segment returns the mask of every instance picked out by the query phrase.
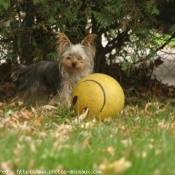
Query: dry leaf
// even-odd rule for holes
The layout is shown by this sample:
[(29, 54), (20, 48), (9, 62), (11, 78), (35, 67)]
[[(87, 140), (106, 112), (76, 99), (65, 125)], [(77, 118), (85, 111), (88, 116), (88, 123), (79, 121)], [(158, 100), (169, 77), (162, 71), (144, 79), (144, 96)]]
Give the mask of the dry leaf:
[(130, 132), (126, 127), (125, 125), (124, 125), (120, 127), (121, 132), (122, 130), (123, 135), (127, 137), (130, 136)]
[(91, 136), (89, 136), (83, 141), (82, 146), (84, 148), (88, 148), (86, 147), (90, 148), (91, 146)]
[(8, 105), (10, 106), (21, 106), (25, 103), (24, 102), (16, 100), (14, 101), (13, 102)]
[(8, 125), (9, 128), (18, 128), (18, 127), (17, 123), (13, 122), (14, 121), (9, 121), (7, 125)]
[(39, 115), (41, 116), (34, 118), (36, 119), (32, 121), (32, 124), (35, 126), (41, 126), (44, 122), (44, 116), (43, 115)]
[(132, 163), (130, 161), (124, 160), (126, 159), (122, 157), (122, 158), (118, 160), (111, 163), (103, 163), (98, 167), (100, 171), (101, 170), (104, 174), (117, 174), (115, 175), (121, 174), (127, 170), (127, 169), (131, 167)]
[(15, 175), (14, 171), (12, 170), (12, 166), (10, 162), (1, 162), (0, 165), (0, 171), (2, 174)]
[(28, 120), (32, 120), (30, 119), (34, 118), (33, 114), (24, 108), (23, 107), (20, 111), (21, 116), (20, 117), (21, 119)]
[(7, 118), (2, 118), (2, 119), (0, 123), (3, 125), (4, 125), (10, 121), (10, 117), (5, 117)]
[(170, 129), (171, 127), (171, 123), (164, 121), (166, 120), (162, 120), (158, 123), (158, 127), (161, 129)]
[(172, 126), (172, 134), (175, 135), (175, 123), (173, 123)]
[(4, 117), (4, 111), (0, 109), (0, 119)]
[(18, 155), (20, 154), (24, 147), (25, 146), (20, 143), (17, 143), (16, 148), (14, 150), (13, 154), (17, 156)]
[(87, 107), (86, 109), (84, 109), (82, 114), (80, 116), (76, 116), (78, 117), (72, 122), (75, 124), (77, 124), (81, 122), (85, 119), (88, 114), (89, 110)]
[(127, 147), (132, 145), (132, 141), (131, 138), (129, 138), (121, 141), (124, 146)]
[(114, 156), (115, 152), (115, 151), (114, 147), (110, 146), (108, 148), (103, 150), (103, 151), (105, 154), (109, 154), (113, 156)]
[(33, 153), (36, 153), (36, 146), (32, 141), (30, 144), (30, 148)]
[(95, 118), (88, 122), (84, 122), (84, 121), (88, 114), (89, 110), (88, 108), (84, 109), (82, 114), (81, 115), (76, 117), (77, 118), (73, 120), (72, 123), (77, 125), (78, 123), (81, 128), (86, 128), (86, 129), (90, 127), (92, 127), (96, 125), (97, 121)]
[(175, 120), (175, 111), (174, 111), (172, 116), (172, 120)]
[(4, 128), (4, 126), (1, 122), (0, 125), (0, 129)]
[(71, 125), (67, 125), (63, 123), (62, 125), (59, 125), (56, 131), (56, 134), (57, 132), (60, 136), (60, 134), (64, 135), (73, 130), (73, 126)]
[(40, 107), (39, 106), (39, 110), (53, 110), (57, 109), (57, 107), (50, 105), (45, 105)]
[(37, 112), (35, 108), (33, 107), (31, 107), (32, 113), (36, 114), (35, 115), (36, 117), (37, 113)]

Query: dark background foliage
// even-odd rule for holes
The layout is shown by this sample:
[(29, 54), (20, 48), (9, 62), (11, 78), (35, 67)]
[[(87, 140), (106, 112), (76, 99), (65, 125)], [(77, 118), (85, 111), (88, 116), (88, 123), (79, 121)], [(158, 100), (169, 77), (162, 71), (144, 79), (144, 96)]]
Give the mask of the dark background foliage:
[[(61, 31), (68, 35), (72, 43), (80, 42), (88, 33), (93, 33), (97, 34), (97, 52), (95, 62), (95, 72), (108, 72), (113, 70), (107, 66), (118, 62), (118, 57), (123, 58), (124, 59), (120, 65), (124, 71), (128, 68), (128, 61), (127, 56), (130, 55), (132, 64), (136, 64), (144, 60), (149, 60), (157, 51), (165, 46), (169, 41), (175, 37), (175, 2), (172, 0), (117, 0), (88, 0), (84, 1), (72, 0), (2, 0), (0, 3), (0, 48), (1, 60), (5, 59), (5, 60), (9, 59), (13, 62), (16, 62), (18, 58), (21, 63), (29, 65), (36, 61), (45, 60), (57, 60), (54, 43), (54, 31)], [(156, 43), (156, 39), (166, 34), (169, 36), (161, 45)], [(147, 50), (150, 50), (149, 54), (145, 54)], [(104, 43), (104, 37), (105, 39), (105, 46)]]

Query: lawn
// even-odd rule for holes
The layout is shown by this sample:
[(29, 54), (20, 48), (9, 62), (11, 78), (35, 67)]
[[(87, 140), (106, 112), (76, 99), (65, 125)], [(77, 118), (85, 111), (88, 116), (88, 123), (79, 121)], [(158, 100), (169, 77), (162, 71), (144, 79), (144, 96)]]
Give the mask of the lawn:
[(175, 121), (174, 105), (164, 101), (164, 103), (158, 101), (144, 102), (140, 105), (126, 104), (124, 109), (119, 116), (102, 121), (98, 121), (88, 118), (78, 122), (76, 117), (68, 110), (63, 108), (58, 108), (55, 110), (42, 110), (36, 107), (20, 107), (16, 105), (10, 106), (6, 104), (2, 103), (0, 107), (0, 170), (0, 174), (6, 174), (10, 175), (23, 174), (85, 174), (89, 175), (92, 174), (115, 175), (119, 174), (126, 175), (175, 175)]

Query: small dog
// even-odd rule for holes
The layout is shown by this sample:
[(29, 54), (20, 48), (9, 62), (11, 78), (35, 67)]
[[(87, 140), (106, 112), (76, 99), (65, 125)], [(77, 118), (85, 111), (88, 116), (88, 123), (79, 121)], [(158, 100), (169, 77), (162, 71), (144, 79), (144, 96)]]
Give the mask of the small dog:
[(96, 34), (90, 34), (84, 38), (82, 42), (78, 44), (72, 44), (66, 35), (62, 33), (56, 32), (56, 49), (58, 56), (58, 62), (44, 61), (28, 66), (21, 65), (17, 65), (14, 70), (11, 76), (13, 81), (17, 81), (18, 97), (18, 101), (24, 101), (29, 100), (33, 102), (40, 102), (51, 94), (53, 94), (53, 98), (49, 103), (49, 105), (56, 105), (60, 99), (60, 103), (66, 103), (69, 107), (71, 104), (71, 94), (74, 87), (77, 82), (85, 76), (89, 75), (89, 74), (93, 73), (95, 52), (96, 52), (95, 42)]

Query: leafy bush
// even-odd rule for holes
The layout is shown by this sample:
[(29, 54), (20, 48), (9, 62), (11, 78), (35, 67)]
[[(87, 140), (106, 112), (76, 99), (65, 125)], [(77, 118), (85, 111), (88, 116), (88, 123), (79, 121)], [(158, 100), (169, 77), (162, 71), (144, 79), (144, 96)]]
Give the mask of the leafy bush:
[[(156, 41), (158, 31), (163, 28), (163, 31), (173, 35), (174, 21), (172, 16), (174, 0), (158, 1), (146, 0), (142, 1), (134, 0), (130, 1), (126, 0), (120, 0), (116, 1), (108, 0), (97, 0), (93, 1), (89, 0), (85, 1), (65, 0), (56, 1), (52, 0), (5, 1), (4, 0), (0, 2), (0, 10), (1, 36), (0, 41), (1, 59), (11, 58), (14, 62), (18, 57), (22, 63), (30, 64), (37, 60), (45, 60), (52, 59), (56, 60), (57, 56), (55, 52), (53, 34), (54, 31), (60, 31), (66, 33), (70, 38), (73, 43), (80, 42), (88, 32), (96, 33), (98, 37), (97, 42), (96, 69), (97, 70), (102, 72), (107, 59), (109, 63), (116, 61), (116, 58), (120, 57), (124, 58), (124, 61), (127, 61), (126, 57), (130, 54), (133, 63), (138, 62), (144, 58), (149, 58), (146, 50), (150, 50), (154, 53), (161, 47)], [(104, 37), (106, 45), (104, 47)]]

